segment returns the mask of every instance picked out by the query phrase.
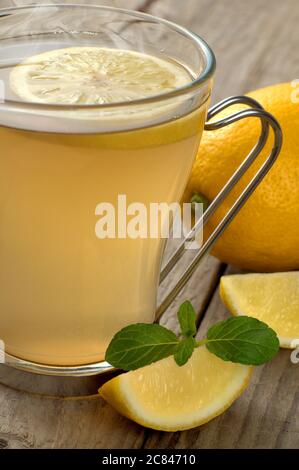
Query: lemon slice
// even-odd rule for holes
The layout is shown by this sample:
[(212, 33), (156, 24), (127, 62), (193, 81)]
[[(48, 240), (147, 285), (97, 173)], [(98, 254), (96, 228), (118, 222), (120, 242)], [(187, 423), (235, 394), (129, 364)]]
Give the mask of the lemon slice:
[(103, 104), (130, 101), (168, 92), (185, 85), (191, 81), (191, 76), (183, 66), (157, 57), (133, 51), (94, 47), (74, 47), (49, 51), (26, 59), (13, 69), (10, 75), (10, 86), (13, 92), (25, 101), (49, 104), (83, 105), (90, 104)]
[(190, 429), (206, 423), (226, 410), (248, 385), (253, 367), (223, 361), (209, 352), (206, 348), (202, 347), (196, 350), (186, 365), (179, 367), (175, 362), (173, 357), (167, 358), (143, 368), (123, 374), (107, 382), (99, 391), (101, 396), (123, 415), (142, 425), (153, 429), (167, 431), (174, 431)]
[(225, 304), (233, 315), (247, 315), (258, 319), (268, 324), (277, 334), (279, 338), (281, 347), (290, 348), (295, 347), (299, 338), (299, 272), (288, 272), (284, 273), (258, 274), (234, 275), (222, 277), (220, 287), (221, 296)]

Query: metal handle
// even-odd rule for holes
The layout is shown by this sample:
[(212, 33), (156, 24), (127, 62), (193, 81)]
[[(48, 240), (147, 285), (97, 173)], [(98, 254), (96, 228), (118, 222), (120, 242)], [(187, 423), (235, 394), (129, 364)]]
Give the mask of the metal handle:
[[(215, 229), (196, 254), (194, 258), (177, 283), (162, 302), (156, 312), (156, 319), (159, 319), (176, 297), (191, 277), (196, 268), (203, 258), (211, 249), (217, 240), (228, 226), (257, 187), (271, 168), (280, 153), (283, 138), (280, 125), (272, 115), (265, 111), (261, 105), (253, 99), (245, 96), (235, 96), (226, 99), (217, 104), (209, 110), (205, 130), (210, 131), (216, 130), (227, 126), (242, 119), (253, 117), (261, 119), (261, 132), (260, 137), (257, 143), (206, 210), (202, 216), (176, 250), (162, 271), (160, 278), (160, 285), (185, 253), (185, 243), (193, 240), (198, 229), (204, 227), (223, 201), (229, 194), (249, 168), (263, 149), (267, 141), (269, 133), (270, 126), (274, 133), (274, 144), (270, 154), (259, 170), (244, 190), (240, 195)], [(232, 105), (241, 103), (251, 107), (238, 112), (232, 115), (211, 123), (209, 120), (228, 107)]]

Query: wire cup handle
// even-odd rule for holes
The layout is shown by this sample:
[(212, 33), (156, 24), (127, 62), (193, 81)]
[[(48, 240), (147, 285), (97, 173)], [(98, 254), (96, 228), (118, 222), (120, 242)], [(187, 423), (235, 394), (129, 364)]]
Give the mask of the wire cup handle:
[[(228, 226), (257, 187), (271, 168), (279, 155), (282, 145), (283, 138), (281, 127), (274, 117), (269, 113), (255, 100), (246, 96), (232, 96), (218, 103), (209, 110), (205, 126), (205, 130), (210, 131), (216, 130), (227, 126), (240, 120), (245, 119), (250, 117), (259, 118), (261, 122), (261, 133), (258, 141), (253, 148), (210, 205), (185, 238), (180, 244), (163, 269), (160, 276), (160, 284), (164, 281), (185, 253), (185, 243), (193, 240), (199, 228), (203, 229), (208, 221), (253, 163), (263, 149), (268, 139), (270, 126), (274, 133), (274, 144), (269, 156), (244, 190), (240, 195), (215, 229), (197, 252), (193, 260), (183, 273), (179, 280), (159, 306), (156, 312), (156, 320), (158, 320), (167, 309), (191, 277), (198, 265), (211, 249), (217, 240)], [(208, 122), (216, 115), (223, 110), (234, 104), (246, 104), (251, 109), (246, 109), (214, 122)]]

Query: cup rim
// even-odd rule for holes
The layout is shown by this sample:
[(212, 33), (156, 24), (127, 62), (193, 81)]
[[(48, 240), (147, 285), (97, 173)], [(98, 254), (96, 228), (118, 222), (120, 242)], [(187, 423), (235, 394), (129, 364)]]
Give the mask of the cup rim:
[(15, 7), (0, 8), (0, 17), (20, 11), (42, 9), (56, 8), (65, 9), (81, 8), (93, 10), (118, 12), (138, 18), (150, 20), (152, 23), (163, 24), (172, 30), (182, 34), (193, 42), (201, 51), (205, 59), (205, 65), (199, 76), (185, 85), (169, 92), (155, 95), (134, 100), (100, 104), (80, 104), (72, 105), (44, 103), (38, 103), (26, 101), (4, 100), (4, 105), (22, 109), (27, 108), (35, 109), (69, 111), (89, 109), (89, 110), (118, 108), (145, 105), (149, 103), (156, 103), (178, 97), (197, 90), (206, 82), (213, 77), (216, 66), (216, 59), (212, 50), (205, 40), (198, 35), (187, 28), (176, 23), (150, 14), (133, 10), (101, 5), (90, 5), (66, 3), (67, 4), (39, 4)]

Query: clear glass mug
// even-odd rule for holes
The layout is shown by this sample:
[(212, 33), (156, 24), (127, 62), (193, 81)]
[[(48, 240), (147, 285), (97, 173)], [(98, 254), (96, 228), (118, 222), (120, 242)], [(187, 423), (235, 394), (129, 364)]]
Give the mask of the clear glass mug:
[[(0, 134), (1, 144), (0, 167), (0, 338), (4, 341), (6, 363), (29, 371), (57, 375), (92, 375), (111, 368), (104, 360), (105, 350), (113, 335), (128, 323), (151, 322), (165, 310), (191, 275), (197, 264), (208, 251), (270, 168), (278, 154), (281, 144), (280, 128), (276, 121), (254, 101), (244, 97), (229, 98), (207, 113), (215, 67), (214, 53), (201, 38), (184, 28), (164, 20), (140, 13), (106, 7), (71, 5), (53, 5), (15, 8), (0, 10), (0, 79), (5, 92), (0, 107)], [(204, 214), (198, 225), (205, 223), (248, 168), (265, 144), (270, 126), (274, 129), (275, 143), (271, 155), (227, 215), (195, 255), (194, 260), (157, 311), (156, 304), (158, 284), (168, 275), (184, 252), (184, 241), (161, 273), (161, 263), (165, 241), (162, 237), (100, 239), (96, 236), (97, 206), (103, 201), (117, 206), (119, 195), (125, 195), (128, 203), (140, 201), (147, 207), (153, 202), (171, 203), (180, 200), (188, 180), (204, 127), (210, 131), (246, 117), (261, 118), (261, 136), (255, 147)], [(87, 45), (139, 51), (177, 62), (190, 71), (190, 84), (162, 95), (114, 104), (92, 105), (44, 105), (17, 100), (8, 87), (9, 70), (23, 59), (46, 50)], [(222, 109), (236, 102), (246, 103), (250, 108), (217, 122), (205, 123)], [(185, 239), (193, 239), (196, 227)]]

